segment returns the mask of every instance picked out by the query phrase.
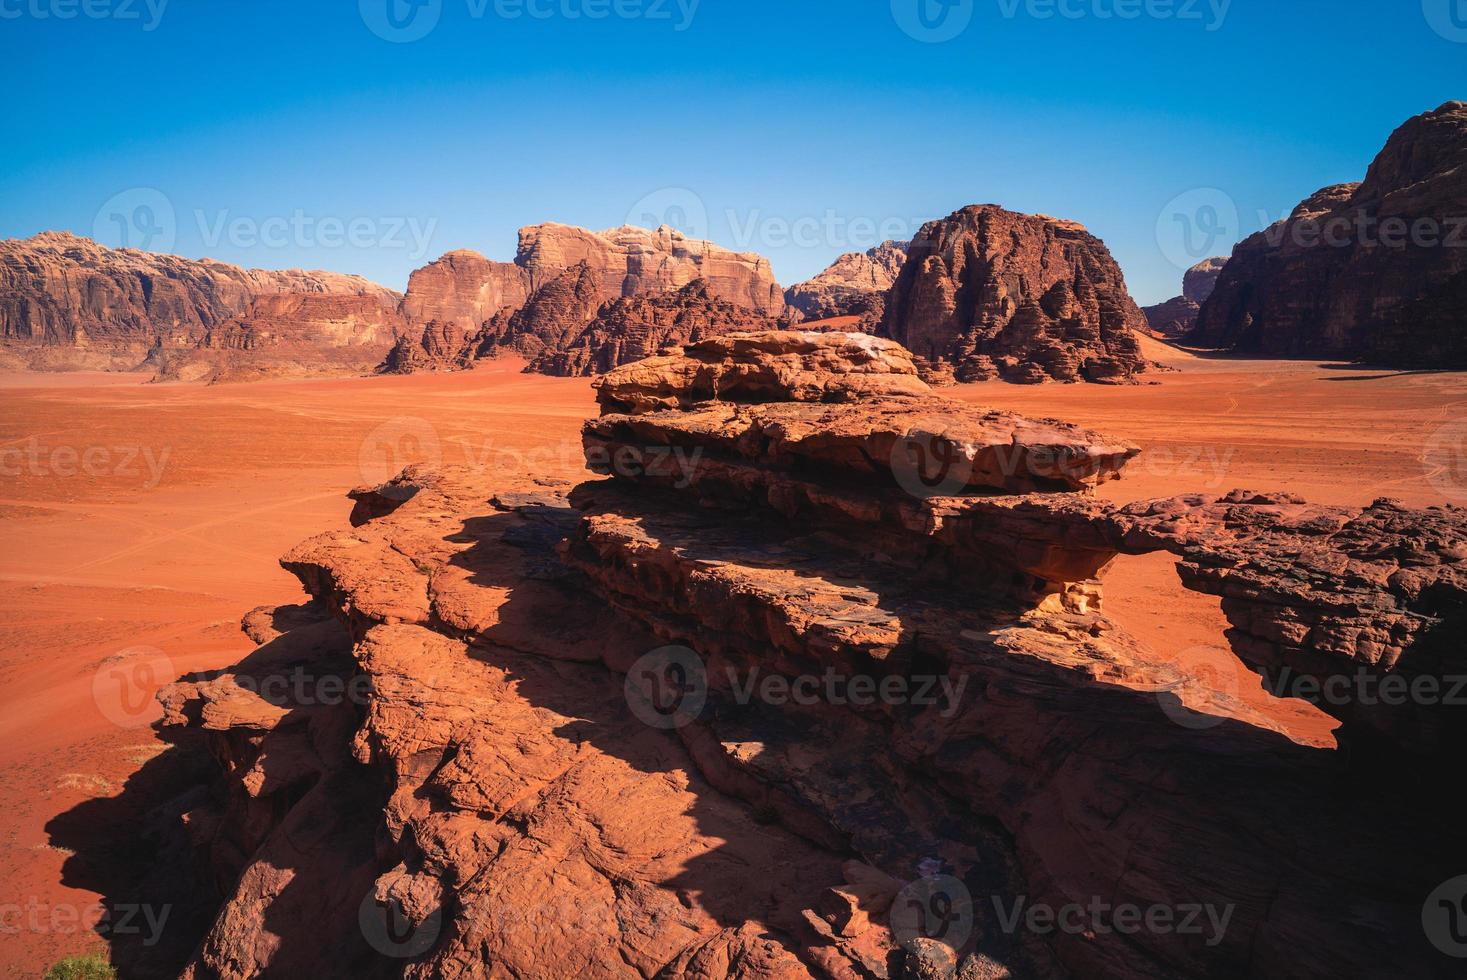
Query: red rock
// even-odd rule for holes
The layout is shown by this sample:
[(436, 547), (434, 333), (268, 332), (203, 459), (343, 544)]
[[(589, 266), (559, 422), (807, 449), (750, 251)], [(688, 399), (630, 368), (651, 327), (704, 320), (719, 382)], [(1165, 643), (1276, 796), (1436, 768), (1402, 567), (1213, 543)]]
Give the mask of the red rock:
[(1467, 215), (1467, 103), (1451, 102), (1404, 123), (1391, 137), (1373, 163), (1363, 183), (1329, 186), (1301, 204), (1289, 218), (1239, 243), (1188, 340), (1199, 345), (1280, 356), (1368, 359), (1392, 365), (1442, 367), (1467, 366), (1467, 346), (1459, 316), (1467, 293)]
[(532, 366), (532, 370), (551, 375), (580, 376), (599, 374), (656, 355), (664, 346), (684, 344), (727, 333), (780, 328), (781, 322), (713, 296), (704, 280), (696, 280), (676, 292), (619, 299), (601, 306), (592, 322), (561, 351), (546, 351)]
[(1183, 294), (1164, 303), (1142, 309), (1153, 333), (1166, 338), (1174, 338), (1183, 336), (1194, 328), (1201, 306), (1211, 295), (1228, 259), (1224, 257), (1215, 257), (1203, 261), (1187, 271), (1184, 277)]
[(1075, 222), (1013, 213), (992, 205), (969, 207), (925, 226), (909, 247), (909, 258), (888, 295), (879, 333), (903, 344), (920, 357), (953, 363), (960, 380), (980, 380), (994, 375), (1024, 384), (1046, 380), (1124, 382), (1147, 368), (1132, 331), (1145, 328), (1145, 319), (1127, 293), (1122, 273), (1103, 243)]
[(853, 315), (862, 316), (873, 328), (881, 319), (885, 295), (894, 283), (907, 259), (908, 247), (904, 242), (887, 241), (865, 252), (846, 253), (816, 277), (791, 287), (785, 293), (786, 302), (811, 320), (816, 320)]

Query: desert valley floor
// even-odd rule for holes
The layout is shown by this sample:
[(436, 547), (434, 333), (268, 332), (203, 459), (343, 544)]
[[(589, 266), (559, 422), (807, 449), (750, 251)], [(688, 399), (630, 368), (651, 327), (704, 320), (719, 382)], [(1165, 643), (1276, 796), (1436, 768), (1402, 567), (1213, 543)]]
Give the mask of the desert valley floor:
[[(0, 516), (6, 527), (0, 573), (0, 794), (7, 808), (0, 877), (41, 910), (88, 907), (127, 874), (128, 843), (139, 818), (123, 788), (145, 763), (170, 750), (147, 725), (156, 715), (109, 703), (93, 691), (99, 667), (115, 653), (140, 646), (156, 648), (174, 673), (231, 665), (254, 646), (238, 631), (240, 615), (259, 604), (298, 601), (301, 587), (277, 565), (278, 556), (305, 537), (347, 521), (350, 487), (379, 482), (413, 460), (575, 476), (582, 470), (579, 424), (596, 410), (588, 381), (519, 374), (521, 363), (505, 358), (466, 373), (212, 386), (146, 384), (144, 375), (0, 375)], [(1467, 410), (1467, 374), (1384, 371), (1334, 363), (1201, 359), (1147, 342), (1147, 354), (1181, 369), (1139, 387), (967, 385), (944, 392), (967, 401), (1080, 423), (1143, 446), (1145, 454), (1101, 494), (1117, 502), (1193, 490), (1282, 489), (1319, 502), (1362, 505), (1386, 495), (1420, 507), (1444, 502), (1453, 486), (1425, 449), (1432, 434)], [(1109, 614), (1157, 649), (1183, 651), (1220, 643), (1225, 623), (1215, 599), (1183, 590), (1166, 557), (1119, 560), (1105, 579)], [(62, 955), (98, 948), (102, 942), (72, 919), (47, 917), (54, 927), (22, 930), (0, 942), (0, 975), (33, 976)], [(1302, 706), (1291, 709), (1301, 737), (1327, 736), (1330, 720)], [(1215, 669), (1234, 669), (1220, 652)]]

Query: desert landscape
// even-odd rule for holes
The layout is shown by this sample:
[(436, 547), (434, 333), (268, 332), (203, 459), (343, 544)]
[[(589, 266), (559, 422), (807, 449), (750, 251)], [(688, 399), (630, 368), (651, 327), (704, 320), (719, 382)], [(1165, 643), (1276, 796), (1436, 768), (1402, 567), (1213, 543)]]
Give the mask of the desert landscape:
[[(1467, 25), (1455, 0), (1324, 14), (1289, 5), (893, 1), (874, 12), (652, 0), (363, 0), (354, 8), (29, 2), (0, 10), (13, 117), (0, 180), (0, 880), (0, 976), (49, 980), (238, 980), (281, 977), (699, 980), (1201, 980), (1460, 976), (1467, 957), (1467, 861), (1448, 772), (1467, 729), (1467, 108), (1453, 97)], [(1296, 71), (1307, 50), (1395, 52), (1392, 72)], [(123, 65), (103, 91), (75, 65)]]

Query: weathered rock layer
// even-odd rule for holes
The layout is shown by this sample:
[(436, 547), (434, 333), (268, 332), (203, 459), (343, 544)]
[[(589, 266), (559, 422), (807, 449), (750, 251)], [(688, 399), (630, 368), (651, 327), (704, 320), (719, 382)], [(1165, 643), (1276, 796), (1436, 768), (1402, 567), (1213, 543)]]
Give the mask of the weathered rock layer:
[(1391, 137), (1373, 163), (1363, 183), (1327, 187), (1298, 206), (1289, 218), (1241, 242), (1236, 249), (1188, 340), (1204, 346), (1284, 356), (1367, 359), (1402, 366), (1462, 367), (1467, 364), (1467, 336), (1462, 311), (1467, 305), (1467, 102), (1450, 102), (1403, 124)]
[[(900, 346), (863, 335), (769, 333), (722, 337), (609, 373), (599, 388), (605, 414), (585, 425), (587, 462), (609, 480), (410, 471), (385, 486), (355, 490), (354, 526), (308, 540), (283, 559), (314, 600), (309, 610), (250, 619), (264, 647), (237, 670), (176, 685), (164, 695), (170, 724), (206, 730), (223, 765), (214, 796), (189, 820), (229, 896), (189, 975), (234, 977), (338, 962), (358, 976), (970, 977), (1448, 976), (1453, 965), (1420, 934), (1422, 902), (1462, 856), (1439, 767), (1462, 729), (1456, 705), (1381, 706), (1358, 696), (1322, 704), (1343, 721), (1339, 742), (1295, 727), (1295, 710), (1198, 677), (1176, 651), (1149, 650), (1103, 615), (1099, 576), (1118, 554), (1176, 553), (1189, 586), (1222, 595), (1240, 660), (1263, 674), (1282, 665), (1320, 680), (1361, 667), (1376, 677), (1442, 678), (1461, 671), (1462, 624), (1467, 512), (1316, 508), (1287, 497), (1240, 493), (1107, 506), (1086, 488), (1122, 474), (1135, 449), (1070, 425), (983, 411), (927, 392)], [(259, 696), (265, 676), (298, 666), (356, 692), (343, 703)], [(1076, 926), (1029, 918), (1036, 906)]]
[(1145, 319), (1127, 291), (1122, 273), (1103, 243), (1078, 224), (1048, 217), (1018, 214), (993, 205), (971, 206), (925, 226), (908, 248), (908, 258), (887, 297), (879, 332), (902, 343), (921, 357), (955, 364), (959, 380), (997, 379), (1025, 383), (1060, 381), (1126, 382), (1147, 368), (1133, 331), (1145, 328)]

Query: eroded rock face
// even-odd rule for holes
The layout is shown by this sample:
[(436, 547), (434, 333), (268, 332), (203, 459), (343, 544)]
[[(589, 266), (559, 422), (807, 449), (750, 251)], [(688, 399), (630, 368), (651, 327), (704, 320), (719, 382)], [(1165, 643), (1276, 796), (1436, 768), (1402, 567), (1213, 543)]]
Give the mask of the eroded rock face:
[[(1147, 649), (1103, 615), (1099, 575), (1118, 553), (1174, 552), (1189, 585), (1222, 595), (1245, 663), (1346, 664), (1434, 679), (1460, 669), (1460, 651), (1431, 637), (1460, 636), (1467, 511), (1315, 508), (1283, 496), (1181, 497), (1118, 507), (1095, 500), (1078, 474), (1106, 459), (1117, 474), (1135, 451), (1074, 427), (969, 409), (917, 387), (894, 393), (819, 372), (845, 365), (871, 379), (916, 379), (901, 347), (862, 335), (766, 334), (712, 338), (669, 356), (633, 385), (636, 364), (613, 371), (586, 434), (588, 463), (611, 478), (412, 470), (380, 487), (354, 490), (353, 525), (304, 542), (282, 560), (315, 600), (309, 609), (253, 614), (246, 625), (264, 647), (237, 669), (164, 691), (169, 724), (205, 730), (223, 767), (213, 797), (191, 821), (228, 898), (188, 975), (236, 977), (338, 961), (363, 976), (964, 977), (1448, 976), (1455, 967), (1421, 936), (1422, 901), (1458, 864), (1456, 817), (1439, 774), (1458, 714), (1383, 714), (1362, 701), (1341, 712), (1343, 744), (1294, 726), (1291, 711), (1194, 674), (1176, 652)], [(348, 707), (260, 697), (262, 674), (302, 665), (356, 691)], [(940, 430), (903, 431), (909, 454), (876, 446), (913, 413), (948, 419)], [(1169, 928), (1117, 929), (1120, 906), (1164, 913)], [(1033, 470), (1067, 460), (1071, 483), (1030, 494)], [(1025, 925), (1034, 906), (1080, 919), (1073, 930)]]
[(1181, 337), (1194, 328), (1202, 305), (1211, 295), (1228, 259), (1224, 257), (1214, 257), (1203, 261), (1185, 272), (1183, 283), (1183, 294), (1164, 303), (1142, 308), (1153, 333), (1168, 338)]
[(397, 311), (400, 295), (361, 278), (325, 272), (249, 270), (225, 263), (126, 249), (108, 249), (88, 239), (64, 233), (46, 233), (29, 239), (0, 241), (0, 339), (39, 366), (95, 366), (137, 368), (153, 351), (164, 352), (178, 363), (203, 372), (297, 363), (324, 370), (371, 366), (392, 346), (404, 326)]
[(785, 301), (810, 320), (816, 320), (855, 315), (868, 319), (873, 326), (880, 320), (886, 293), (894, 283), (907, 259), (908, 247), (905, 242), (887, 241), (865, 252), (846, 253), (816, 277), (791, 287), (785, 293)]
[[(531, 371), (577, 375), (600, 371), (656, 352), (652, 342), (683, 342), (712, 332), (766, 326), (786, 312), (783, 296), (766, 259), (752, 253), (735, 253), (705, 241), (690, 239), (665, 226), (654, 231), (628, 226), (598, 233), (553, 222), (521, 229), (517, 256), (512, 263), (492, 262), (473, 252), (453, 252), (413, 274), (403, 308), (410, 321), (422, 323), (423, 351), (399, 350), (383, 366), (385, 370), (455, 370), (508, 349), (531, 358)], [(446, 355), (432, 351), (443, 327), (450, 324), (467, 338), (465, 346)]]
[(1326, 188), (1304, 202), (1288, 218), (1238, 244), (1190, 339), (1201, 345), (1284, 356), (1366, 358), (1393, 365), (1459, 367), (1467, 363), (1467, 339), (1460, 313), (1467, 295), (1467, 102), (1450, 102), (1403, 124), (1373, 162), (1364, 182)]
[(1123, 275), (1103, 243), (1078, 224), (1048, 217), (1018, 214), (993, 205), (971, 206), (925, 226), (909, 247), (907, 261), (888, 295), (879, 333), (901, 342), (919, 356), (953, 363), (960, 381), (996, 379), (1025, 383), (1064, 381), (1126, 382), (1147, 368), (1132, 330), (1145, 328), (1144, 316), (1126, 291)]
[(723, 334), (777, 328), (779, 321), (714, 296), (705, 280), (696, 280), (675, 292), (619, 299), (601, 306), (593, 320), (562, 351), (547, 351), (532, 364), (532, 369), (545, 374), (564, 376), (594, 376), (657, 354), (664, 346), (684, 344)]

